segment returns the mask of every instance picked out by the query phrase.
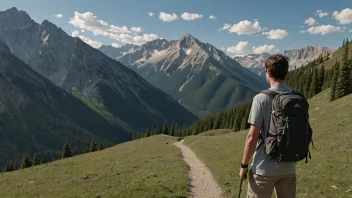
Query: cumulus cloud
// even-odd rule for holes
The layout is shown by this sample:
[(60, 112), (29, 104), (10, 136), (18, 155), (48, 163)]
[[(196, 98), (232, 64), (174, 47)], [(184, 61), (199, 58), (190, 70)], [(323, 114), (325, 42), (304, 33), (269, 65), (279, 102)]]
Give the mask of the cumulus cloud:
[(316, 15), (320, 17), (318, 18), (321, 18), (329, 15), (329, 13), (325, 12), (324, 12), (321, 10), (316, 10)]
[(113, 25), (111, 25), (104, 21), (100, 20), (98, 20), (96, 16), (93, 13), (89, 12), (82, 13), (76, 12), (74, 12), (74, 17), (70, 19), (69, 23), (76, 27), (89, 31), (96, 32), (93, 34), (100, 35), (105, 35), (103, 34), (108, 32), (121, 33), (131, 33), (131, 32), (126, 26), (120, 27)]
[(256, 54), (260, 54), (265, 52), (269, 52), (275, 49), (275, 46), (273, 45), (264, 45), (257, 47), (253, 47), (253, 52)]
[(316, 21), (314, 18), (310, 17), (311, 18), (306, 19), (304, 23), (308, 25), (308, 26), (312, 26), (315, 25)]
[(80, 35), (79, 31), (75, 30), (71, 33), (72, 38), (73, 37), (78, 37)]
[(84, 33), (86, 31), (82, 29), (81, 32)]
[(345, 9), (340, 12), (337, 11), (333, 12), (333, 18), (337, 20), (341, 24), (348, 24), (352, 23), (352, 9), (348, 8)]
[(223, 51), (227, 50), (224, 48), (226, 47), (224, 47), (219, 48)]
[(116, 43), (112, 43), (111, 46), (115, 48), (120, 48), (121, 46), (120, 45)]
[(267, 38), (272, 39), (282, 39), (288, 35), (288, 32), (286, 30), (276, 29), (277, 30), (272, 30), (268, 32), (264, 32), (263, 35), (267, 35)]
[(178, 19), (178, 16), (175, 14), (170, 14), (162, 12), (160, 12), (159, 17), (159, 19), (163, 21), (164, 22), (170, 22), (174, 21)]
[(189, 21), (193, 20), (202, 19), (203, 17), (204, 16), (196, 13), (192, 13), (184, 12), (181, 16), (182, 19)]
[(155, 34), (143, 34), (141, 37), (140, 35), (132, 36), (128, 34), (115, 34), (111, 33), (107, 36), (111, 39), (113, 39), (124, 43), (140, 45), (145, 43), (149, 41), (155, 40), (159, 38), (159, 36)]
[[(124, 43), (140, 45), (148, 41), (154, 40), (158, 38), (158, 35), (152, 34), (147, 34), (139, 35), (137, 34), (143, 31), (141, 27), (133, 27), (129, 30), (126, 26), (120, 27), (109, 24), (103, 20), (99, 20), (93, 13), (89, 12), (83, 13), (75, 12), (74, 17), (70, 19), (69, 23), (78, 28), (84, 31), (90, 31), (95, 35), (99, 35), (107, 37)], [(99, 44), (92, 41), (89, 41), (91, 44), (96, 46)], [(86, 40), (88, 43), (88, 39), (84, 38), (81, 40)], [(129, 35), (132, 34), (134, 35)]]
[(152, 12), (148, 12), (148, 14), (150, 17), (154, 16), (154, 13)]
[(210, 19), (214, 20), (218, 18), (217, 17), (212, 15), (210, 15), (209, 18)]
[(80, 39), (86, 43), (94, 48), (100, 48), (102, 45), (102, 43), (97, 41), (95, 41), (87, 37), (83, 36), (78, 36)]
[(352, 28), (351, 30), (348, 31), (351, 32), (352, 32)]
[(232, 53), (237, 55), (241, 55), (245, 54), (246, 49), (245, 51), (245, 49), (248, 44), (248, 41), (240, 41), (236, 46), (232, 46), (227, 48), (227, 52)]
[(299, 26), (302, 28), (304, 28), (304, 26)]
[(259, 32), (263, 31), (262, 30), (262, 28), (260, 26), (259, 22), (256, 20), (253, 22), (246, 20), (242, 21), (241, 21), (238, 23), (233, 25), (227, 24), (224, 25), (223, 30), (227, 30), (231, 33), (237, 33), (238, 35), (247, 34), (251, 34)]
[(309, 32), (311, 34), (312, 34), (319, 35), (317, 34), (325, 35), (329, 33), (340, 31), (341, 31), (341, 28), (340, 27), (336, 27), (331, 25), (322, 25), (318, 26), (311, 27), (306, 31)]
[(140, 27), (132, 27), (131, 30), (132, 31), (136, 33), (138, 33), (142, 32), (142, 28)]
[(222, 29), (223, 30), (229, 30), (232, 26), (233, 25), (227, 23), (225, 24), (224, 25)]
[(63, 14), (57, 14), (53, 16), (55, 16), (55, 17), (60, 19), (61, 18), (63, 17)]
[(300, 33), (305, 33), (307, 31), (301, 30)]

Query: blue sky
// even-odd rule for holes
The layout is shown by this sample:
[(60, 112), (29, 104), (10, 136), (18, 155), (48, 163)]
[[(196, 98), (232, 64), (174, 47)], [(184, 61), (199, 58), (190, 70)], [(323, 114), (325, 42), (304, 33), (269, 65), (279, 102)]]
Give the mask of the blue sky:
[[(298, 0), (294, 1), (278, 0), (220, 0), (216, 1), (212, 0), (111, 0), (100, 1), (94, 0), (71, 1), (67, 0), (37, 0), (33, 1), (21, 0), (1, 0), (0, 10), (5, 10), (14, 7), (27, 12), (36, 22), (40, 23), (45, 19), (51, 21), (71, 35), (77, 36), (96, 47), (101, 44), (110, 45), (114, 43), (119, 46), (128, 43), (141, 44), (149, 40), (160, 37), (170, 40), (178, 39), (188, 32), (200, 40), (215, 45), (218, 49), (222, 48), (230, 55), (241, 55), (256, 52), (262, 52), (266, 51), (273, 52), (299, 48), (309, 45), (317, 44), (335, 49), (342, 44), (343, 37), (352, 38), (352, 8), (350, 0), (336, 0), (332, 1), (318, 0)], [(62, 14), (62, 18), (57, 18), (56, 14)], [(154, 16), (148, 16), (149, 12), (153, 12)], [(217, 18), (209, 19), (211, 15)], [(317, 10), (322, 10), (318, 14)]]

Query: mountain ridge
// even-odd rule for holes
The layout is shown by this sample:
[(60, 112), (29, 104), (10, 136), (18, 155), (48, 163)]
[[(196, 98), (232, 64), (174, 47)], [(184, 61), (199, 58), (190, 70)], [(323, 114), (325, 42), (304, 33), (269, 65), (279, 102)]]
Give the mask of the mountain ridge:
[[(161, 124), (165, 121), (171, 122), (174, 121), (182, 125), (190, 123), (197, 118), (190, 113), (169, 96), (153, 86), (143, 79), (134, 71), (126, 67), (120, 63), (108, 57), (98, 50), (93, 48), (78, 38), (73, 38), (48, 20), (44, 20), (41, 24), (37, 24), (26, 12), (13, 9), (0, 12), (0, 32), (2, 39), (10, 48), (15, 55), (30, 66), (36, 71), (53, 82), (57, 85), (70, 92), (77, 90), (90, 100), (102, 104), (112, 114), (118, 119), (129, 125), (136, 130), (154, 125)], [(170, 115), (169, 110), (175, 112)]]
[(261, 89), (266, 88), (266, 83), (248, 70), (209, 43), (203, 43), (189, 33), (178, 40), (169, 41), (165, 41), (163, 46), (151, 44), (157, 41), (150, 41), (147, 45), (143, 45), (133, 53), (127, 54), (118, 60), (136, 71), (149, 82), (167, 93), (184, 105), (190, 107), (196, 111), (217, 112), (233, 107), (239, 102), (248, 100)]

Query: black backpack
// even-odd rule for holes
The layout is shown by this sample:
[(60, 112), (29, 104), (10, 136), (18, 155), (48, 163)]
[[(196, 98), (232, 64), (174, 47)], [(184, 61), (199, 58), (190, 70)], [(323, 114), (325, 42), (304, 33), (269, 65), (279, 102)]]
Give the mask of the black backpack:
[(306, 159), (306, 164), (308, 161), (308, 157), (311, 158), (309, 148), (310, 142), (314, 146), (312, 140), (312, 130), (309, 123), (309, 117), (308, 113), (309, 105), (307, 101), (303, 95), (296, 91), (292, 91), (292, 93), (279, 93), (269, 90), (265, 90), (261, 92), (273, 98), (269, 131), (266, 138), (260, 137), (262, 141), (261, 142), (257, 149), (264, 143), (264, 153), (277, 162), (297, 162)]

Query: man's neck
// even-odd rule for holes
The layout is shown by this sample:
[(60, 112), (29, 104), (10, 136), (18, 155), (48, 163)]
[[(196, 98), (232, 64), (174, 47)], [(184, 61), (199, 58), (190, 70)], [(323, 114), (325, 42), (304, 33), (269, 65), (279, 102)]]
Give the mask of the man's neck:
[(270, 83), (270, 87), (277, 86), (278, 86), (285, 83), (283, 82), (285, 81), (271, 81)]

